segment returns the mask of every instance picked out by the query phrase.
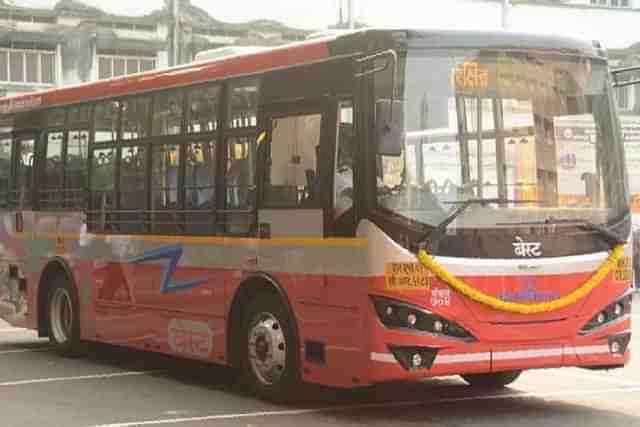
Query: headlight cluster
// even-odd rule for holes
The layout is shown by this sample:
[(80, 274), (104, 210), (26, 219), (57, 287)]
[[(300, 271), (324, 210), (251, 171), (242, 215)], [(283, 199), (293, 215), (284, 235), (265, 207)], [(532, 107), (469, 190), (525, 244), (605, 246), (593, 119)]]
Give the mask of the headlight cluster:
[(459, 325), (454, 322), (445, 319), (421, 308), (383, 297), (372, 296), (375, 309), (380, 319), (385, 326), (392, 328), (408, 329), (417, 331), (426, 332), (433, 334), (469, 340), (476, 340), (471, 334)]
[(632, 296), (631, 292), (622, 298), (611, 304), (594, 316), (581, 330), (582, 333), (588, 333), (602, 326), (604, 326), (621, 318), (627, 316), (631, 313)]

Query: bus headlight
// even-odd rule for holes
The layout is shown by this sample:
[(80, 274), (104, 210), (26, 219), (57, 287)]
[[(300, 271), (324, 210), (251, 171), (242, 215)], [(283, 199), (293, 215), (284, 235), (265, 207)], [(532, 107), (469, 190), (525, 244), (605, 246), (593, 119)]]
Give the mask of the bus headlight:
[(586, 334), (593, 331), (597, 328), (602, 327), (627, 316), (631, 314), (632, 294), (628, 293), (623, 297), (605, 308), (594, 316), (581, 330), (581, 334)]
[(476, 340), (467, 330), (454, 322), (443, 318), (419, 307), (382, 297), (371, 296), (377, 314), (382, 323), (389, 328), (402, 329), (429, 333), (444, 336), (469, 340)]

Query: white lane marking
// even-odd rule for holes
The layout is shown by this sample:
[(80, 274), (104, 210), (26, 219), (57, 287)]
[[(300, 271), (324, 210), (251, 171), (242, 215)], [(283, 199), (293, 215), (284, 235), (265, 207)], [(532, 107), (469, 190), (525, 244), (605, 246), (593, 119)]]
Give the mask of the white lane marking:
[(634, 387), (640, 387), (640, 381), (631, 381), (615, 377), (611, 377), (592, 373), (582, 372), (570, 372), (558, 370), (553, 373), (556, 375), (581, 379), (587, 379), (605, 382), (616, 384), (624, 385)]
[(35, 348), (33, 349), (24, 349), (4, 350), (0, 350), (0, 355), (11, 354), (19, 353), (38, 352), (45, 352), (53, 350), (50, 348)]
[(36, 332), (29, 329), (23, 328), (1, 328), (0, 331), (0, 333), (25, 333), (29, 332), (29, 333), (33, 332), (35, 333)]
[(318, 413), (330, 413), (371, 409), (384, 409), (410, 407), (469, 401), (502, 400), (532, 398), (550, 398), (568, 396), (583, 396), (614, 393), (635, 393), (640, 392), (640, 387), (621, 387), (616, 388), (593, 390), (571, 390), (544, 392), (513, 393), (494, 395), (486, 395), (428, 400), (380, 403), (345, 405), (330, 407), (289, 410), (253, 412), (182, 418), (174, 418), (95, 425), (90, 427), (129, 427), (155, 425), (189, 423), (198, 422), (248, 418), (304, 415)]
[(0, 387), (5, 387), (14, 386), (35, 384), (57, 382), (75, 381), (99, 379), (104, 379), (120, 377), (146, 375), (159, 371), (132, 371), (128, 372), (121, 372), (106, 374), (100, 374), (79, 376), (63, 377), (41, 378), (37, 379), (0, 382)]

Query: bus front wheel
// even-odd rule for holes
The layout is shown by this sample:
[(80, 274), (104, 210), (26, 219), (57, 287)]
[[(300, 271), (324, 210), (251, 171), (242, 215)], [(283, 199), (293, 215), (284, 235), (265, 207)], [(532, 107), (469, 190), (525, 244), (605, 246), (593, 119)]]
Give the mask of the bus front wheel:
[(47, 308), (47, 313), (49, 325), (49, 339), (55, 350), (68, 356), (74, 356), (79, 353), (81, 344), (80, 337), (79, 307), (77, 294), (74, 287), (65, 277), (59, 276), (54, 278), (48, 293)]
[(242, 349), (241, 354), (241, 369), (247, 387), (249, 391), (261, 398), (269, 400), (280, 400), (292, 396), (298, 384), (298, 359), (296, 354), (297, 348), (293, 332), (293, 324), (282, 302), (278, 296), (272, 293), (258, 293), (249, 303), (244, 315), (239, 343)]
[(487, 388), (499, 388), (504, 387), (514, 382), (521, 375), (522, 371), (509, 371), (505, 372), (499, 372), (479, 374), (473, 374), (461, 375), (461, 376), (465, 382), (474, 387)]

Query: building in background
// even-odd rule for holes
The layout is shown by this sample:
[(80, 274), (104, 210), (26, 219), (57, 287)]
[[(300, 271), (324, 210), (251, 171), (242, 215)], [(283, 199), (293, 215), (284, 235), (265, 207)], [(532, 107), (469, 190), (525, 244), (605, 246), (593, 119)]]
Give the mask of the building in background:
[(0, 0), (0, 96), (30, 92), (60, 86), (114, 77), (192, 61), (196, 53), (203, 50), (233, 45), (270, 46), (303, 39), (311, 32), (289, 28), (277, 22), (264, 20), (238, 24), (225, 23), (215, 20), (203, 10), (192, 5), (189, 0), (166, 0), (163, 8), (145, 16), (135, 17), (112, 15), (76, 0), (61, 0), (51, 9), (38, 9), (19, 7)]

